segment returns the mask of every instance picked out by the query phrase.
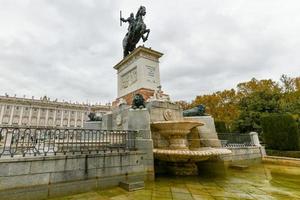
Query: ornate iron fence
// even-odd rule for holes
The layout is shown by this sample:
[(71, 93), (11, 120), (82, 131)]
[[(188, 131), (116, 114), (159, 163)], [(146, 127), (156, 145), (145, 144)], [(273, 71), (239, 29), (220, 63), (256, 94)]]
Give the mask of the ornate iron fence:
[(40, 155), (46, 156), (48, 155), (65, 154), (69, 153), (73, 154), (78, 153), (84, 154), (94, 152), (96, 153), (109, 151), (126, 151), (135, 149), (135, 145), (136, 131), (110, 130), (99, 130), (77, 129), (66, 129), (44, 128), (31, 128), (9, 127), (0, 127), (0, 157), (6, 156), (15, 157), (13, 156)]
[(243, 147), (254, 146), (254, 145), (251, 140), (251, 138), (249, 134), (231, 133), (218, 133), (218, 137), (221, 141), (222, 146), (225, 147)]

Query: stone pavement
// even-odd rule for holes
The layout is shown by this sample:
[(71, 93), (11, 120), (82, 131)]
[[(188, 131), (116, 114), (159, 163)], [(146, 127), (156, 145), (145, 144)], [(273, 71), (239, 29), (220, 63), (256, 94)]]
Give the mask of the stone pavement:
[(64, 197), (55, 199), (56, 200), (202, 200), (237, 199), (257, 199), (262, 200), (283, 199), (300, 199), (300, 168), (274, 165), (259, 165), (261, 166), (251, 167), (246, 170), (236, 170), (230, 169), (225, 177), (214, 177), (207, 175), (207, 177), (200, 176), (196, 177), (157, 177), (155, 182), (146, 183), (145, 189), (132, 192), (127, 192), (120, 188), (115, 188)]

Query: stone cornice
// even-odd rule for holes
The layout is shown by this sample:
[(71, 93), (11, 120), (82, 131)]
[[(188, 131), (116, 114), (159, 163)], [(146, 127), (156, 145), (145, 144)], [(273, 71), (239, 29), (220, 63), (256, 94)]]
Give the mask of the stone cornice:
[[(119, 63), (114, 66), (114, 69), (119, 70), (119, 68), (129, 63), (137, 56), (139, 56), (151, 59), (156, 59), (156, 62), (163, 54), (163, 53), (150, 49), (152, 48), (148, 48), (141, 46), (140, 46), (137, 48), (127, 56), (120, 61)], [(149, 56), (144, 56), (147, 55)]]
[(75, 109), (86, 110), (90, 109), (94, 109), (99, 110), (97, 109), (110, 110), (111, 108), (111, 106), (103, 105), (96, 105), (80, 104), (64, 102), (52, 101), (48, 100), (44, 100), (30, 99), (14, 97), (0, 96), (0, 103), (17, 104), (32, 106), (37, 107), (49, 107), (56, 108)]

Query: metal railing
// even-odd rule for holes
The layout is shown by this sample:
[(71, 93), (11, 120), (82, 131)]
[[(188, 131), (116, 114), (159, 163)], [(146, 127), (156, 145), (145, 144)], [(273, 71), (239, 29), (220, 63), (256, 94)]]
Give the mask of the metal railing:
[(222, 146), (225, 147), (245, 147), (254, 146), (254, 145), (249, 134), (233, 133), (218, 133), (218, 137), (221, 142)]
[(36, 128), (4, 127), (0, 127), (0, 157), (8, 156), (12, 157), (17, 156), (25, 156), (29, 155), (34, 156), (38, 155), (42, 156), (72, 153), (73, 154), (77, 153), (84, 154), (95, 152), (97, 153), (111, 151), (126, 151), (135, 149), (135, 145), (136, 131), (112, 130), (99, 130), (77, 129)]

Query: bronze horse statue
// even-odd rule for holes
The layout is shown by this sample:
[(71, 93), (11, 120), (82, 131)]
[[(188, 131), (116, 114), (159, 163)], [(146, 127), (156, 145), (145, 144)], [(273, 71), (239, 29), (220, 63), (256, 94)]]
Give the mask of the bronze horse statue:
[(151, 30), (146, 28), (146, 24), (144, 23), (143, 18), (146, 14), (146, 9), (144, 6), (140, 6), (140, 7), (136, 14), (134, 19), (133, 14), (127, 19), (121, 18), (119, 19), (124, 22), (128, 22), (129, 24), (128, 32), (126, 34), (123, 40), (123, 56), (125, 57), (136, 48), (136, 45), (142, 37), (143, 42), (145, 42), (148, 38), (150, 31)]

